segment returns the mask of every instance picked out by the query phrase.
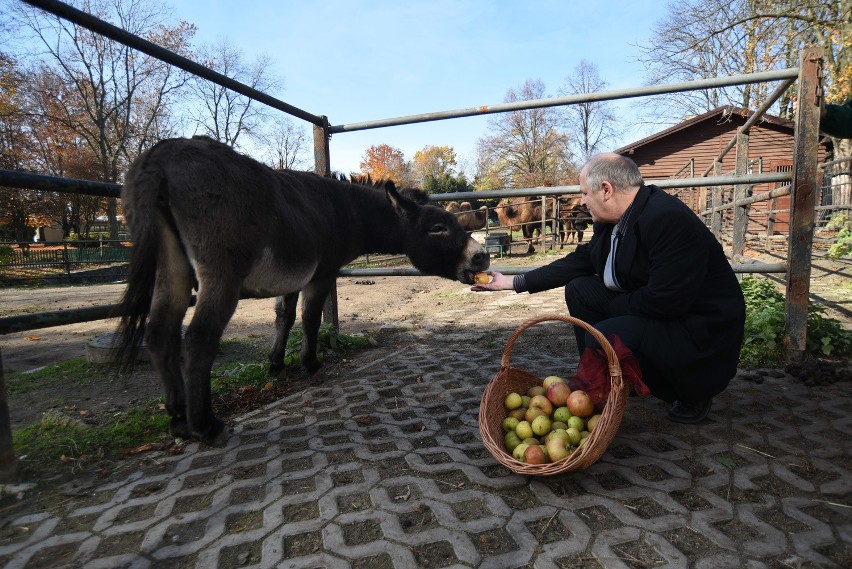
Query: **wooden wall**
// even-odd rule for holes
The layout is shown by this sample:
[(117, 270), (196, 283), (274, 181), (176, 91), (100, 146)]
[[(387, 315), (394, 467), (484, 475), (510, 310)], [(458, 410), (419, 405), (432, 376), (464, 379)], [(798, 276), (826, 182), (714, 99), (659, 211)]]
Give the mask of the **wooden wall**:
[[(724, 118), (717, 114), (623, 153), (635, 161), (646, 180), (661, 180), (675, 178), (700, 177), (736, 133), (736, 129), (745, 122), (745, 118), (735, 115)], [(749, 138), (749, 158), (752, 163), (753, 173), (785, 171), (792, 171), (794, 138), (792, 128), (765, 122), (752, 126)], [(772, 226), (772, 234), (786, 234), (788, 230), (790, 200), (788, 196), (768, 202), (758, 202), (750, 207), (748, 232), (766, 234), (767, 225)], [(703, 211), (707, 205), (708, 188), (686, 188), (668, 191), (677, 195), (696, 212)], [(722, 164), (724, 174), (733, 174), (736, 162), (736, 147), (726, 154)], [(759, 184), (752, 188), (753, 193), (762, 193), (782, 184)], [(827, 154), (826, 145), (820, 144), (819, 161), (825, 162)], [(773, 213), (769, 210), (781, 210)]]

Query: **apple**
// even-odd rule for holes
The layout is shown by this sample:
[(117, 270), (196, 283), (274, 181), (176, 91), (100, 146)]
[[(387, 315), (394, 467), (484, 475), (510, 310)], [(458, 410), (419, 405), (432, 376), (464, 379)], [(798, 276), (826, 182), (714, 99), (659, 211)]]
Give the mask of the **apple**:
[(575, 446), (579, 444), (581, 440), (581, 435), (579, 430), (573, 427), (569, 427), (569, 428), (566, 432), (569, 439), (569, 443)]
[(601, 414), (596, 414), (594, 415), (588, 419), (587, 424), (587, 428), (590, 432), (594, 430), (601, 418)]
[(526, 394), (532, 398), (537, 395), (544, 395), (546, 392), (545, 388), (540, 385), (536, 385), (529, 388)]
[(531, 397), (528, 395), (522, 395), (522, 407), (524, 408), (528, 408)]
[(568, 398), (571, 393), (570, 387), (565, 382), (553, 382), (547, 389), (546, 395), (549, 401), (557, 408), (565, 406)]
[(568, 397), (567, 402), (567, 406), (572, 414), (582, 417), (588, 417), (594, 414), (594, 405), (589, 395), (584, 390), (574, 390)]
[(554, 420), (552, 425), (551, 428), (553, 430), (567, 430), (568, 426), (566, 422), (556, 421)]
[(523, 462), (524, 451), (531, 445), (523, 442), (516, 446), (512, 452), (513, 459), (520, 461), (518, 462)]
[(502, 423), (502, 427), (505, 432), (514, 431), (519, 421), (517, 418), (509, 416), (504, 419)]
[(562, 439), (556, 438), (550, 438), (545, 446), (549, 457), (552, 462), (555, 462), (563, 459), (570, 455), (570, 453), (567, 449), (566, 443)]
[(522, 440), (533, 436), (534, 433), (530, 424), (528, 421), (520, 421), (516, 427), (515, 432), (520, 439)]
[(546, 415), (544, 410), (538, 407), (531, 407), (525, 411), (524, 419), (531, 424), (536, 417)]
[(542, 464), (546, 462), (546, 457), (543, 448), (539, 445), (532, 445), (525, 449), (523, 457), (523, 462), (530, 464)]
[(550, 416), (553, 412), (554, 407), (553, 405), (546, 395), (542, 394), (533, 396), (530, 401), (530, 408), (539, 408), (543, 410), (546, 415)]
[(558, 376), (547, 376), (543, 381), (542, 386), (547, 390), (550, 386), (550, 385), (556, 382), (560, 382), (564, 383), (564, 379)]
[(529, 445), (540, 445), (541, 441), (537, 438), (535, 436), (531, 436), (531, 437), (525, 439), (521, 442), (528, 444)]
[(524, 407), (520, 407), (509, 412), (508, 416), (513, 417), (520, 421), (524, 420), (527, 409)]
[(582, 418), (575, 416), (571, 416), (568, 421), (568, 427), (577, 429), (578, 432), (584, 430), (585, 430), (585, 424)]
[(568, 420), (572, 415), (569, 409), (565, 406), (561, 406), (556, 408), (553, 413), (553, 417), (554, 421), (565, 423), (567, 424)]
[(557, 429), (552, 426), (550, 434), (548, 436), (551, 438), (558, 438), (563, 440), (566, 444), (570, 441), (569, 436), (566, 429)]
[(506, 433), (504, 438), (504, 442), (507, 449), (511, 452), (520, 444), (521, 444), (521, 440), (515, 431), (510, 431)]
[(584, 430), (580, 432), (581, 439), (583, 439), (591, 435), (590, 431)]
[(540, 416), (535, 418), (531, 425), (531, 427), (534, 433), (539, 436), (543, 436), (550, 432), (552, 422), (549, 417), (545, 415)]
[(522, 398), (520, 394), (513, 392), (507, 395), (504, 402), (505, 407), (509, 410), (513, 410), (518, 408), (522, 406)]

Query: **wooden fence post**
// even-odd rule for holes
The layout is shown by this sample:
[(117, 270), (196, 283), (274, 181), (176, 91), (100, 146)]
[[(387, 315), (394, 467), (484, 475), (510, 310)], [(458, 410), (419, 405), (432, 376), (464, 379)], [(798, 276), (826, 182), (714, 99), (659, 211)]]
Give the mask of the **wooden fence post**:
[(797, 100), (798, 104), (795, 120), (794, 160), (791, 187), (791, 204), (788, 245), (788, 265), (785, 304), (785, 334), (784, 339), (785, 355), (788, 361), (802, 361), (806, 353), (807, 322), (815, 205), (818, 190), (817, 180), (820, 103), (823, 95), (821, 82), (823, 55), (823, 48), (805, 48), (800, 55)]
[[(721, 241), (721, 232), (723, 213), (722, 211), (716, 211), (716, 209), (722, 205), (722, 188), (719, 186), (712, 186), (711, 191), (711, 230), (717, 240)], [(720, 176), (722, 173), (722, 163), (718, 161), (714, 161), (714, 176)]]
[[(745, 248), (745, 242), (748, 224), (748, 206), (740, 206), (734, 205), (734, 213), (732, 244), (732, 253), (735, 258), (743, 255)], [(736, 136), (736, 162), (735, 173), (739, 176), (748, 175), (749, 151), (749, 134), (738, 128)], [(734, 187), (733, 198), (734, 203), (747, 197), (748, 190), (750, 186), (746, 184), (739, 184)]]
[(13, 481), (16, 475), (16, 469), (17, 465), (13, 446), (11, 424), (6, 386), (2, 360), (2, 353), (0, 353), (0, 482), (9, 482)]
[[(323, 123), (322, 125), (314, 125), (313, 130), (315, 173), (326, 177), (331, 175), (330, 164), (330, 147), (329, 143), (331, 136), (329, 130), (330, 126), (326, 116), (321, 116)], [(327, 323), (331, 323), (336, 333), (339, 332), (339, 321), (337, 295), (337, 288), (335, 283), (330, 290), (323, 308), (323, 321)]]

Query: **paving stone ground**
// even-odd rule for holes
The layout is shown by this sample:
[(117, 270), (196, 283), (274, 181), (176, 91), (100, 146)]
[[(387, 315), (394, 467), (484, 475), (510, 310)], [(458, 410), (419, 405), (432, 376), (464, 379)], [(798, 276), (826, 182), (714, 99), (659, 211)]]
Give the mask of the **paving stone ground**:
[[(305, 390), (241, 418), (224, 449), (191, 444), (181, 456), (156, 455), (121, 480), (81, 488), (61, 509), (0, 518), (0, 565), (8, 569), (45, 567), (118, 568), (533, 568), (654, 567), (681, 568), (843, 568), (852, 566), (852, 390), (846, 382), (809, 389), (778, 369), (735, 379), (728, 390), (715, 399), (710, 417), (700, 425), (677, 425), (664, 419), (666, 404), (652, 398), (630, 398), (619, 433), (602, 459), (587, 470), (546, 478), (519, 477), (498, 464), (480, 443), (476, 413), (484, 386), (498, 370), (505, 342), (518, 324), (499, 317), (516, 298), (496, 295), (483, 314), (454, 309), (436, 314), (429, 325), (400, 335), (395, 345), (357, 355), (347, 377), (306, 385)], [(544, 323), (522, 335), (512, 353), (512, 365), (541, 375), (570, 374), (577, 360), (571, 332), (564, 323)], [(527, 317), (564, 310), (560, 291), (530, 296)], [(483, 317), (494, 326), (483, 330)]]

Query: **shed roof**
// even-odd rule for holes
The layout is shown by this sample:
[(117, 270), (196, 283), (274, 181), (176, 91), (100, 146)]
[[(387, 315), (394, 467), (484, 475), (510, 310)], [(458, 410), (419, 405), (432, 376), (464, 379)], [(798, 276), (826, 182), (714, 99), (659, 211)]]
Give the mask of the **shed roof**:
[[(615, 154), (625, 154), (630, 153), (640, 147), (654, 142), (678, 132), (692, 127), (706, 121), (730, 118), (738, 126), (744, 123), (754, 113), (750, 110), (730, 105), (724, 105), (681, 122), (647, 137), (624, 146), (615, 150)], [(794, 121), (771, 115), (765, 114), (756, 124), (771, 125), (790, 132), (794, 131)]]

